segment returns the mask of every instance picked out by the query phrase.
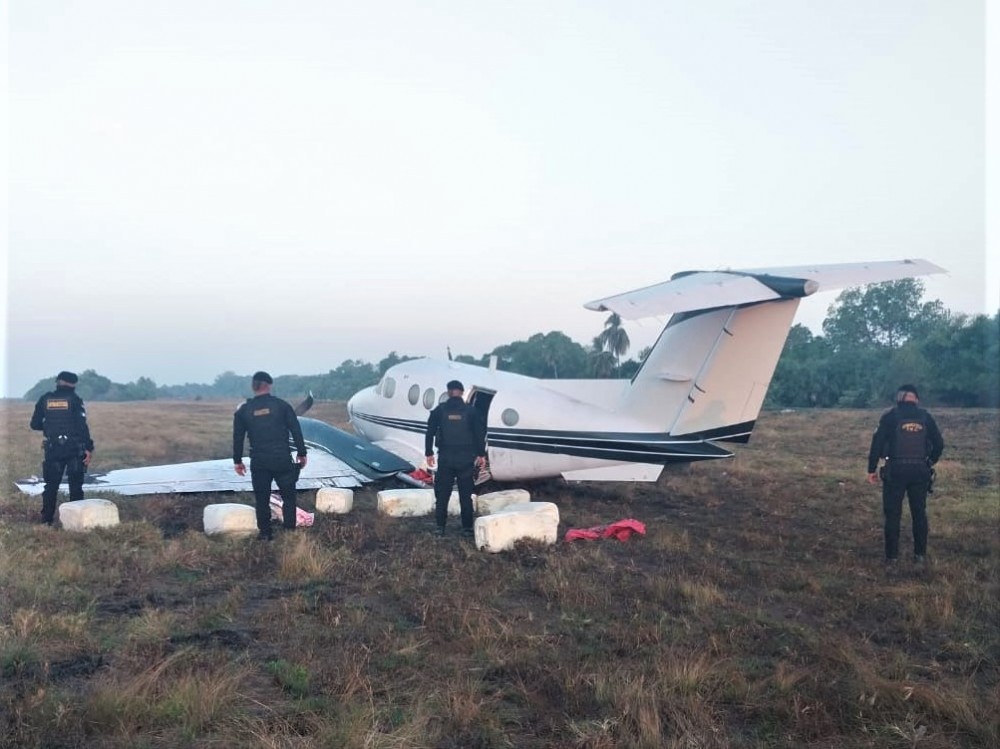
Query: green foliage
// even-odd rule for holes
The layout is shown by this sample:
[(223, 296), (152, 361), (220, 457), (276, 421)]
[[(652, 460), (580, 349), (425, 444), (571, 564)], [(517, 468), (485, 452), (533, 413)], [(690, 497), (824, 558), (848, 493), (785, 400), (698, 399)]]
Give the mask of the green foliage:
[(392, 367), (400, 363), (414, 359), (419, 357), (405, 356), (399, 356), (396, 351), (392, 351), (384, 358), (380, 361), (377, 368), (379, 377), (385, 374), (386, 371)]
[(943, 318), (946, 314), (940, 301), (920, 303), (925, 288), (923, 282), (917, 279), (904, 279), (895, 281), (847, 289), (838, 296), (823, 324), (823, 332), (836, 350), (858, 346), (896, 349), (913, 336), (927, 331)]
[(621, 358), (627, 353), (630, 346), (630, 340), (628, 334), (622, 326), (622, 318), (616, 313), (612, 313), (605, 321), (603, 330), (594, 340), (594, 346), (597, 351), (608, 352), (612, 356), (615, 370), (619, 370)]
[[(108, 401), (122, 401), (151, 400), (157, 398), (157, 387), (154, 381), (146, 377), (140, 377), (136, 381), (124, 384), (116, 383), (89, 368), (78, 375), (79, 379), (75, 389), (78, 395), (85, 401), (99, 400)], [(55, 374), (53, 377), (40, 380), (24, 395), (25, 400), (35, 401), (43, 394), (55, 389)]]
[(1000, 334), (997, 317), (952, 315), (938, 301), (922, 302), (923, 284), (915, 279), (905, 280), (845, 290), (837, 299), (823, 325), (825, 336), (814, 336), (800, 324), (792, 327), (768, 393), (767, 404), (771, 407), (871, 407), (889, 403), (896, 388), (905, 381), (918, 384), (924, 403), (963, 406), (995, 406), (999, 404)]
[(154, 400), (157, 396), (157, 388), (156, 384), (152, 379), (145, 377), (139, 377), (136, 381), (123, 386), (123, 391), (121, 400)]
[(498, 357), (500, 369), (534, 377), (549, 378), (577, 378), (586, 376), (587, 353), (584, 348), (560, 331), (553, 331), (546, 334), (537, 333), (525, 341), (519, 341), (495, 348), (492, 353)]
[(815, 337), (809, 329), (797, 323), (791, 328), (768, 393), (768, 403), (773, 406), (792, 407), (834, 406), (839, 398), (839, 391), (831, 371), (830, 362), (833, 357), (829, 345), (821, 338)]
[(308, 696), (310, 687), (310, 676), (308, 670), (302, 665), (288, 662), (282, 659), (267, 662), (267, 670), (273, 675), (280, 686), (292, 696), (296, 698), (303, 698)]
[(589, 354), (590, 364), (590, 373), (593, 377), (600, 378), (611, 378), (614, 373), (616, 365), (614, 354), (609, 351), (601, 349), (595, 338), (595, 345)]
[(1000, 311), (991, 318), (985, 315), (968, 316), (960, 315), (946, 319), (943, 323), (928, 331), (928, 336), (916, 344), (925, 367), (930, 395), (939, 402), (959, 406), (984, 406), (995, 407), (1000, 405)]

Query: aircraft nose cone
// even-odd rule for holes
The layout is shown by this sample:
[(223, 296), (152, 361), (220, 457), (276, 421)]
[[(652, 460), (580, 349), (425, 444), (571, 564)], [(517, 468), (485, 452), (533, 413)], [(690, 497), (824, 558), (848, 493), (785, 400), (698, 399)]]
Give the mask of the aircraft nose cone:
[(355, 417), (356, 412), (366, 412), (365, 403), (367, 403), (373, 388), (367, 388), (354, 394), (347, 402), (347, 410), (348, 418), (355, 430), (362, 434), (360, 422)]

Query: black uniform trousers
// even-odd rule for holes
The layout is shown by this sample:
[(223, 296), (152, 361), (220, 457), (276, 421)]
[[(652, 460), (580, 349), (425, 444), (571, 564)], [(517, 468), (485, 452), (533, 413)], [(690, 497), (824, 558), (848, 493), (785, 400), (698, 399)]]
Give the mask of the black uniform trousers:
[(44, 522), (51, 523), (54, 519), (59, 487), (65, 472), (68, 481), (70, 502), (84, 499), (82, 487), (85, 474), (85, 467), (82, 460), (82, 456), (75, 451), (69, 452), (51, 449), (47, 449), (45, 455), (42, 466), (44, 485), (42, 500), (42, 518)]
[(883, 496), (885, 555), (888, 560), (898, 558), (903, 498), (907, 496), (912, 520), (914, 552), (914, 556), (925, 556), (927, 547), (928, 527), (926, 505), (930, 476), (930, 468), (923, 464), (908, 465), (895, 463), (890, 466), (890, 472), (883, 485)]
[(438, 528), (444, 528), (447, 520), (447, 511), (453, 484), (456, 480), (460, 504), (462, 528), (468, 530), (473, 529), (475, 517), (472, 502), (472, 494), (475, 488), (475, 456), (462, 454), (452, 456), (438, 453), (438, 468), (434, 479), (435, 507), (435, 518)]
[(296, 525), (296, 484), (300, 470), (298, 466), (292, 463), (279, 464), (269, 463), (265, 458), (251, 458), (250, 472), (255, 501), (257, 524), (258, 530), (265, 535), (271, 535), (271, 515), (270, 500), (272, 481), (276, 483), (282, 498), (282, 512), (283, 528), (294, 529)]

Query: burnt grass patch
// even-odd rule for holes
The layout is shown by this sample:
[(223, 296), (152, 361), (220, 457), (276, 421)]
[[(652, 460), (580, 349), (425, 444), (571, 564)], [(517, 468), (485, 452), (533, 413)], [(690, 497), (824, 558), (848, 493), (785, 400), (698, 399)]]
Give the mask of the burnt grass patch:
[[(431, 520), (378, 517), (373, 487), (357, 491), (351, 515), (317, 517), (314, 527), (279, 534), (273, 543), (208, 539), (201, 531), (202, 508), (209, 503), (253, 500), (229, 494), (118, 499), (121, 527), (76, 535), (31, 523), (38, 500), (0, 489), (0, 747), (575, 747), (991, 747), (1000, 743), (1000, 567), (997, 411), (935, 411), (948, 445), (931, 502), (931, 564), (922, 570), (905, 562), (889, 574), (881, 565), (881, 506), (878, 490), (864, 483), (864, 458), (876, 411), (763, 413), (752, 441), (730, 460), (668, 469), (656, 484), (526, 484), (534, 499), (558, 503), (563, 531), (631, 517), (646, 523), (647, 535), (625, 542), (521, 543), (509, 552), (487, 556), (456, 534), (437, 540)], [(94, 404), (94, 434), (121, 465), (194, 460), (226, 450), (228, 406)], [(21, 434), (29, 406), (5, 404), (5, 487), (35, 456)], [(169, 435), (160, 441), (130, 439), (153, 417)], [(320, 404), (335, 421), (342, 404)], [(302, 492), (299, 501), (312, 510), (313, 493)], [(911, 542), (906, 511), (901, 543)]]

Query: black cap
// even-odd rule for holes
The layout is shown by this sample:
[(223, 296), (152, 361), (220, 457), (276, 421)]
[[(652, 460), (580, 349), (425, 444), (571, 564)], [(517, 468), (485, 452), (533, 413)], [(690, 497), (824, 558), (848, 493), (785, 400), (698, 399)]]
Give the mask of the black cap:
[(464, 392), (464, 386), (460, 381), (456, 380), (452, 380), (447, 383), (446, 388), (447, 391), (451, 391), (456, 390)]
[(62, 371), (56, 376), (56, 380), (66, 382), (66, 383), (75, 385), (78, 381), (78, 377), (75, 373), (67, 371)]
[(267, 372), (263, 371), (258, 371), (253, 374), (252, 379), (253, 382), (260, 382), (269, 384), (273, 384), (273, 379)]
[(897, 391), (896, 397), (898, 401), (902, 400), (906, 393), (911, 393), (919, 399), (919, 394), (915, 385), (911, 384), (904, 384), (899, 387)]

